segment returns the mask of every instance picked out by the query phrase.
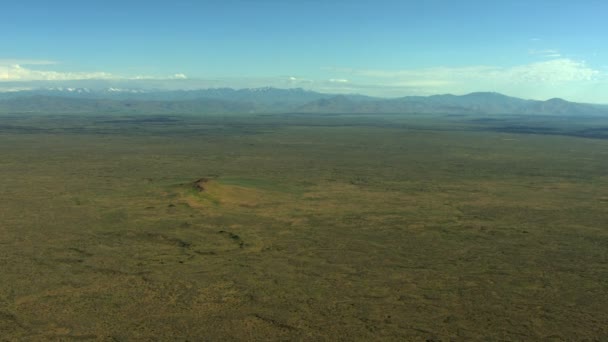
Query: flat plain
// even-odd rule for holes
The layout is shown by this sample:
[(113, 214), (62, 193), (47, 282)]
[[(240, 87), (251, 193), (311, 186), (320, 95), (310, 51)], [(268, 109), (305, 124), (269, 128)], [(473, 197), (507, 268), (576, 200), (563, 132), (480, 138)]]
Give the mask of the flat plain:
[(441, 115), (235, 115), (217, 116), (39, 115), (18, 114), (0, 116), (0, 340), (81, 340), (104, 341), (159, 340), (199, 341), (262, 340), (368, 341), (373, 340), (555, 340), (606, 340), (608, 334), (608, 118), (595, 118)]

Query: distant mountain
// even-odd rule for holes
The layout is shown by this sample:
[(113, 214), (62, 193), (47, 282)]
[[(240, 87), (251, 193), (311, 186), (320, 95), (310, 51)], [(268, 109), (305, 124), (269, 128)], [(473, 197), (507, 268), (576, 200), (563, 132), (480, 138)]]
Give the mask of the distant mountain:
[(98, 99), (154, 101), (179, 101), (209, 99), (252, 103), (268, 105), (302, 105), (308, 102), (332, 96), (331, 94), (324, 94), (305, 90), (300, 88), (282, 89), (269, 87), (237, 89), (227, 88), (214, 88), (195, 90), (179, 90), (173, 91), (147, 90), (135, 88), (118, 88), (112, 87), (100, 89), (80, 88), (52, 87), (54, 88), (43, 88), (34, 90), (0, 93), (0, 99), (24, 97), (37, 95), (44, 96), (75, 98)]
[(0, 100), (0, 113), (63, 113), (67, 114), (82, 113), (111, 114), (115, 113), (126, 114), (217, 114), (240, 113), (250, 113), (259, 111), (255, 104), (244, 102), (226, 101), (214, 99), (207, 99), (176, 101), (153, 101), (74, 98), (51, 96), (35, 95), (27, 97), (19, 97)]
[(507, 96), (496, 93), (486, 93), (481, 92), (458, 96), (453, 95), (413, 96), (394, 99), (378, 99), (367, 101), (360, 101), (344, 96), (337, 96), (327, 99), (322, 99), (308, 103), (298, 108), (297, 112), (308, 113), (408, 113), (451, 114), (523, 114), (546, 115), (608, 115), (608, 109), (593, 105), (569, 102), (561, 99), (553, 99), (545, 101), (526, 100)]
[(137, 89), (124, 89), (112, 88), (93, 90), (86, 88), (50, 88), (0, 94), (0, 113), (21, 113), (25, 112), (48, 113), (130, 113), (153, 114), (203, 114), (295, 112), (299, 113), (406, 114), (474, 114), (495, 115), (499, 114), (538, 115), (608, 116), (608, 106), (586, 104), (569, 102), (562, 99), (551, 99), (546, 101), (526, 100), (490, 92), (480, 92), (459, 96), (454, 95), (412, 96), (391, 99), (377, 98), (360, 95), (340, 95), (319, 93), (298, 88), (294, 89), (261, 88), (245, 89), (218, 88), (182, 91), (153, 91)]
[(596, 115), (608, 113), (608, 108), (601, 108), (593, 105), (569, 102), (559, 98), (554, 98), (546, 101), (533, 101), (526, 107), (527, 113), (545, 113), (557, 115)]

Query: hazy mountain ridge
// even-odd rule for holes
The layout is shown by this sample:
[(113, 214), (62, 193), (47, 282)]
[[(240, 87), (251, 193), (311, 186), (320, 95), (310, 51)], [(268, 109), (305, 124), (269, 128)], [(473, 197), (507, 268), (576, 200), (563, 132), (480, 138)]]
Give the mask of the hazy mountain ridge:
[(184, 114), (267, 113), (284, 112), (312, 113), (393, 114), (502, 114), (565, 115), (608, 115), (608, 106), (578, 103), (556, 98), (545, 101), (527, 100), (490, 92), (478, 92), (460, 96), (448, 94), (427, 96), (409, 96), (390, 99), (369, 97), (355, 94), (349, 95), (324, 94), (299, 88), (289, 89), (268, 88), (247, 89), (215, 88), (197, 90), (167, 91), (110, 88), (99, 90), (93, 90), (85, 88), (59, 88), (43, 89), (5, 93), (0, 93), (0, 112), (77, 113), (101, 113)]
[(0, 100), (0, 113), (64, 113), (68, 114), (75, 113), (104, 113), (163, 114), (202, 114), (215, 113), (219, 114), (230, 113), (247, 113), (259, 111), (254, 104), (246, 102), (225, 101), (216, 99), (208, 99), (173, 101), (118, 100), (102, 99), (60, 97), (56, 96), (32, 95), (34, 96), (22, 97)]
[(120, 88), (112, 87), (97, 89), (82, 87), (51, 87), (20, 91), (0, 93), (0, 99), (14, 98), (37, 95), (44, 96), (55, 96), (73, 98), (124, 100), (157, 101), (177, 101), (207, 99), (213, 99), (244, 102), (253, 102), (270, 104), (279, 103), (292, 103), (301, 104), (327, 97), (332, 95), (305, 90), (301, 88), (282, 89), (269, 87), (237, 89), (229, 88), (213, 88), (194, 90), (174, 90), (170, 91), (153, 89), (131, 88)]
[(608, 115), (608, 107), (571, 102), (560, 99), (551, 99), (546, 101), (528, 100), (512, 97), (496, 93), (479, 92), (459, 96), (453, 95), (411, 96), (394, 99), (379, 99), (368, 101), (358, 101), (352, 100), (345, 96), (336, 96), (332, 98), (314, 101), (298, 108), (298, 112), (309, 113), (321, 113), (325, 112), (346, 113), (414, 113), (445, 114), (524, 114), (547, 115)]

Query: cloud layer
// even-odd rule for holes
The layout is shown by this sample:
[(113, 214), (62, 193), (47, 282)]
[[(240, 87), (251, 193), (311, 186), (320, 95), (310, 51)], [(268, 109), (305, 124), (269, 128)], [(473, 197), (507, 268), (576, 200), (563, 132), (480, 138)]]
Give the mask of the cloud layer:
[(108, 79), (115, 78), (112, 74), (101, 72), (86, 73), (82, 72), (67, 72), (47, 71), (35, 70), (23, 67), (19, 64), (12, 64), (10, 65), (0, 65), (0, 81), (32, 81), (36, 80), (59, 81), (73, 80), (92, 79)]
[[(554, 58), (547, 60), (526, 64), (507, 67), (489, 66), (441, 67), (393, 70), (375, 69), (325, 68), (322, 71), (323, 78), (318, 78), (296, 75), (274, 77), (244, 78), (220, 78), (212, 79), (190, 78), (181, 72), (165, 77), (143, 76), (127, 76), (104, 72), (61, 72), (52, 70), (54, 62), (50, 61), (20, 60), (0, 60), (0, 89), (16, 89), (26, 84), (38, 84), (51, 81), (55, 86), (63, 82), (78, 82), (89, 85), (134, 86), (141, 88), (170, 89), (192, 89), (214, 87), (233, 87), (237, 88), (270, 86), (286, 88), (301, 87), (318, 91), (336, 93), (358, 93), (375, 96), (394, 97), (410, 95), (428, 95), (445, 93), (462, 94), (477, 91), (494, 91), (524, 98), (543, 99), (554, 97), (562, 97), (572, 101), (607, 103), (608, 84), (607, 69), (596, 69), (589, 66), (584, 62), (566, 58)], [(542, 57), (552, 54), (558, 56), (559, 52), (552, 50), (543, 50), (536, 53)]]
[(344, 69), (332, 69), (334, 71), (371, 78), (387, 80), (399, 84), (410, 85), (433, 86), (463, 83), (472, 81), (516, 83), (529, 82), (547, 82), (551, 83), (577, 81), (591, 81), (600, 76), (600, 71), (588, 67), (585, 63), (564, 58), (518, 66), (508, 67), (482, 66), (474, 66), (453, 68), (445, 67), (418, 69), (394, 70), (366, 70)]
[[(178, 73), (165, 77), (159, 77), (144, 75), (129, 76), (119, 75), (107, 72), (62, 72), (50, 70), (39, 70), (42, 69), (48, 69), (49, 66), (57, 63), (51, 61), (31, 60), (22, 60), (0, 59), (0, 82), (38, 81), (64, 81), (87, 80), (154, 80), (158, 79), (177, 80), (184, 80), (189, 78), (184, 73)], [(31, 68), (30, 66), (39, 66), (35, 69)]]
[(349, 85), (350, 89), (355, 86), (366, 87), (373, 85), (379, 88), (371, 92), (375, 95), (379, 95), (385, 88), (385, 94), (392, 96), (399, 96), (399, 94), (428, 95), (442, 93), (450, 93), (461, 94), (476, 91), (495, 91), (526, 98), (566, 97), (575, 100), (597, 102), (608, 102), (608, 98), (602, 101), (600, 90), (608, 91), (608, 80), (606, 73), (588, 66), (585, 62), (564, 58), (558, 58), (545, 61), (508, 67), (486, 66), (444, 67), (396, 70), (329, 68), (328, 71), (335, 75), (348, 77), (352, 81)]

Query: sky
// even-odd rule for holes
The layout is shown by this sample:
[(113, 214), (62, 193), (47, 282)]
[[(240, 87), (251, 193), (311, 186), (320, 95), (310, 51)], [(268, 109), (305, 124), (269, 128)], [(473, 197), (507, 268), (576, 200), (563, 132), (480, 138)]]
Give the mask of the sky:
[(113, 1), (18, 1), (6, 0), (0, 8), (0, 90), (15, 90), (50, 85), (122, 86), (164, 89), (192, 89), (214, 87), (262, 87), (301, 88), (330, 93), (356, 93), (386, 97), (494, 91), (517, 97), (543, 100), (556, 97), (579, 102), (608, 103), (608, 1), (602, 0), (483, 0), (366, 1), (360, 0), (285, 0)]

